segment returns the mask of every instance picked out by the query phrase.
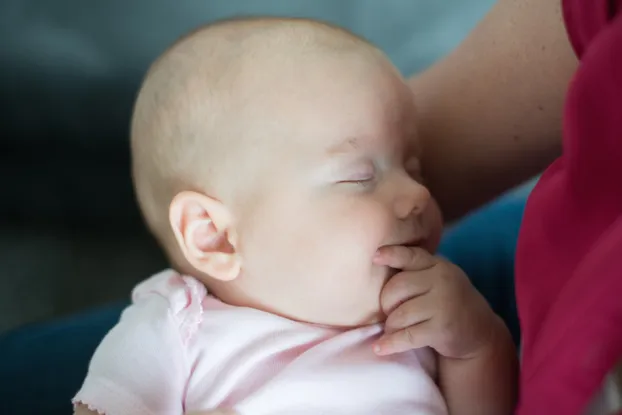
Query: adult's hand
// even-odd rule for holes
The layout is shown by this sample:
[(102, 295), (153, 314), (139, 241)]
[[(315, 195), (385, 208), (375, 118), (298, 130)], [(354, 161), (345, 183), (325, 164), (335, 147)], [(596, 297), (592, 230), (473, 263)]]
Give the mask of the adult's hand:
[(489, 13), (457, 49), (446, 58), (410, 81), (418, 108), (417, 121), (424, 152), (422, 163), (427, 182), (447, 217), (453, 219), (540, 172), (558, 155), (561, 148), (561, 117), (564, 98), (569, 81), (577, 66), (577, 61), (567, 38), (562, 18), (560, 0), (499, 0)]

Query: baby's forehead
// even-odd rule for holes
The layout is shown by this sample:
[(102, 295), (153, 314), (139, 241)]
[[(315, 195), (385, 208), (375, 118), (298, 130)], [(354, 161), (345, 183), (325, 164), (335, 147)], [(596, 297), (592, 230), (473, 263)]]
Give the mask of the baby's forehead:
[(411, 134), (414, 127), (414, 105), (409, 91), (403, 91), (401, 87), (392, 91), (386, 84), (376, 88), (370, 79), (370, 84), (359, 88), (354, 82), (352, 86), (359, 90), (349, 90), (329, 89), (323, 97), (320, 91), (314, 103), (312, 99), (298, 107), (293, 103), (291, 108), (293, 118), (297, 123), (297, 129), (300, 133), (299, 137), (303, 138), (310, 147), (321, 148), (329, 155), (347, 153), (372, 147), (380, 142)]
[[(348, 48), (346, 53), (334, 53), (343, 50), (337, 45), (321, 45), (309, 49), (314, 53), (300, 53), (293, 49), (289, 54), (278, 48), (273, 50), (252, 44), (257, 48), (251, 61), (245, 56), (233, 56), (217, 47), (224, 55), (219, 54), (219, 63), (200, 54), (187, 55), (188, 50), (196, 52), (196, 47), (178, 47), (181, 51), (173, 58), (170, 70), (159, 71), (168, 86), (176, 86), (170, 80), (180, 73), (184, 73), (173, 94), (180, 99), (170, 106), (177, 119), (198, 121), (190, 130), (211, 131), (210, 137), (256, 137), (263, 141), (282, 141), (317, 152), (351, 151), (393, 133), (403, 116), (404, 96), (404, 83), (394, 67), (372, 46), (359, 42), (356, 47)], [(250, 146), (247, 140), (232, 139), (225, 144), (231, 149)], [(227, 32), (210, 34), (206, 47), (211, 45)], [(301, 40), (285, 40), (297, 45)], [(196, 113), (197, 117), (189, 117), (187, 113)]]

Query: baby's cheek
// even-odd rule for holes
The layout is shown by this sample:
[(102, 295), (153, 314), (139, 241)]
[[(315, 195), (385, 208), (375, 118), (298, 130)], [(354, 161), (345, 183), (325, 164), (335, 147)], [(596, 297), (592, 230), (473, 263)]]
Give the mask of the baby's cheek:
[(393, 225), (394, 220), (388, 212), (380, 206), (372, 204), (361, 206), (359, 210), (350, 212), (348, 216), (348, 226), (350, 230), (348, 233), (352, 242), (372, 255), (373, 255), (378, 248), (388, 238)]

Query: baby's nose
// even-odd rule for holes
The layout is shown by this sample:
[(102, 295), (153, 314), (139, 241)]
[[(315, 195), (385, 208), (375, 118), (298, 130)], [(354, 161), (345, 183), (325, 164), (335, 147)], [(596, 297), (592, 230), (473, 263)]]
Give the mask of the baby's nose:
[(403, 185), (399, 192), (399, 195), (396, 199), (395, 206), (396, 216), (401, 219), (405, 219), (411, 215), (419, 215), (424, 212), (430, 200), (431, 196), (430, 192), (426, 187), (412, 179), (408, 178)]

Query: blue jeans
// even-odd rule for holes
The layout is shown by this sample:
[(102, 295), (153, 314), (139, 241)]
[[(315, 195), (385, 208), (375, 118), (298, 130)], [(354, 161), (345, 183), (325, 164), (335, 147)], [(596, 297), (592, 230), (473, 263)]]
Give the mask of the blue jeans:
[[(108, 307), (52, 322), (29, 325), (0, 336), (0, 413), (13, 415), (30, 414), (50, 415), (71, 414), (70, 400), (80, 387), (86, 373), (90, 357), (105, 334), (116, 322), (125, 304), (116, 304)], [(488, 300), (495, 311), (503, 317), (518, 342), (519, 331), (514, 297), (513, 272), (515, 247), (526, 196), (510, 195), (489, 205), (447, 230), (440, 248), (441, 254), (450, 259), (462, 267), (475, 285)]]

